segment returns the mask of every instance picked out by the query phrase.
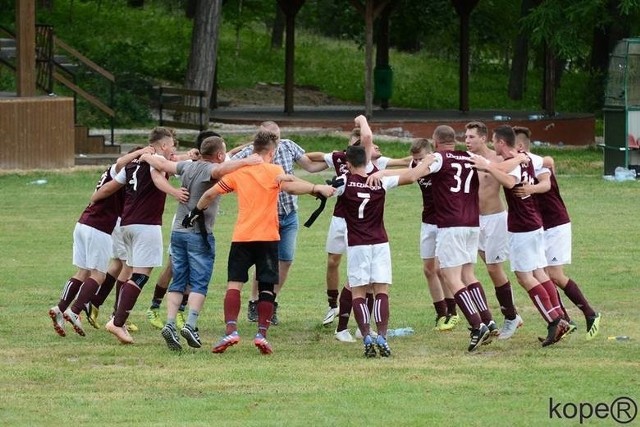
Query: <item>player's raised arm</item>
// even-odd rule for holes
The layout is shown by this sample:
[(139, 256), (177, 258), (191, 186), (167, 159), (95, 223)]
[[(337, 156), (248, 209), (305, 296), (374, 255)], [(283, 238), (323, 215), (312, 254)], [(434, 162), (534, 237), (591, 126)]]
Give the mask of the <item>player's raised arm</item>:
[(367, 120), (364, 115), (358, 115), (354, 120), (356, 127), (360, 129), (360, 140), (362, 145), (365, 149), (366, 159), (367, 164), (370, 162), (373, 156), (374, 149), (373, 142), (373, 135)]

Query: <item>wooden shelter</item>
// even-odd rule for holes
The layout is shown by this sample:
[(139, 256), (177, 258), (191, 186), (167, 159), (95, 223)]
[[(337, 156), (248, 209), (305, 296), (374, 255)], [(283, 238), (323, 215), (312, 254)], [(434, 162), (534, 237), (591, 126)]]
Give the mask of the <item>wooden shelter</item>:
[(17, 41), (16, 82), (17, 90), (16, 94), (0, 94), (0, 142), (2, 146), (0, 153), (0, 168), (5, 169), (47, 169), (73, 167), (74, 163), (74, 98), (43, 95), (38, 97), (36, 90), (36, 47), (35, 0), (16, 0), (16, 31)]

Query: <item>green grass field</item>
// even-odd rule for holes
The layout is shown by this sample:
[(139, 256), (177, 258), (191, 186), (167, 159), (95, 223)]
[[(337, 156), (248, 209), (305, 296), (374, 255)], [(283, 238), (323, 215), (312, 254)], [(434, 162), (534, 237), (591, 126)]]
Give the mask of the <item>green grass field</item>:
[[(564, 298), (580, 329), (555, 346), (541, 348), (536, 338), (547, 330), (524, 291), (514, 281), (515, 299), (525, 324), (508, 342), (495, 342), (469, 355), (466, 350), (469, 332), (462, 326), (447, 334), (432, 331), (434, 312), (427, 290), (417, 249), (421, 200), (416, 185), (396, 189), (387, 196), (386, 224), (392, 247), (394, 282), (391, 291), (391, 328), (411, 326), (415, 335), (389, 339), (394, 355), (388, 359), (363, 359), (361, 345), (340, 343), (333, 338), (333, 328), (319, 325), (326, 309), (324, 244), (332, 203), (312, 228), (300, 228), (296, 260), (280, 300), (280, 324), (269, 331), (275, 354), (262, 357), (250, 342), (256, 327), (245, 320), (248, 289), (243, 294), (243, 308), (239, 326), (243, 341), (220, 356), (209, 352), (223, 330), (222, 308), (230, 234), (235, 218), (235, 197), (225, 196), (216, 224), (217, 256), (208, 300), (198, 322), (205, 347), (197, 351), (169, 352), (159, 332), (144, 320), (159, 268), (154, 271), (130, 318), (141, 327), (132, 346), (121, 346), (110, 333), (87, 326), (87, 337), (79, 337), (69, 329), (66, 339), (55, 335), (46, 311), (57, 302), (63, 284), (75, 271), (71, 263), (72, 230), (89, 197), (101, 170), (0, 175), (0, 269), (1, 273), (0, 322), (0, 388), (0, 424), (5, 425), (257, 425), (489, 425), (493, 426), (576, 425), (580, 419), (572, 410), (582, 404), (610, 403), (625, 395), (640, 404), (639, 358), (640, 317), (638, 313), (640, 265), (638, 182), (604, 182), (598, 153), (590, 150), (558, 151), (559, 183), (573, 220), (573, 264), (567, 269), (596, 309), (603, 313), (600, 336), (590, 342), (585, 341), (584, 316)], [(502, 320), (487, 274), (480, 263), (477, 270), (497, 319)], [(303, 223), (318, 203), (311, 197), (300, 197), (300, 219)], [(165, 214), (165, 246), (177, 202), (168, 199)], [(408, 146), (390, 143), (382, 148), (386, 153), (403, 155)], [(616, 424), (610, 413), (600, 420), (593, 414), (589, 423)], [(107, 321), (112, 295), (100, 315), (103, 323)], [(631, 341), (608, 340), (607, 336), (630, 335)], [(329, 177), (328, 173), (308, 178), (318, 183)], [(550, 412), (550, 400), (561, 405), (558, 413)], [(41, 177), (49, 181), (44, 185), (28, 184)], [(319, 143), (310, 148), (300, 139), (308, 150), (323, 149)]]

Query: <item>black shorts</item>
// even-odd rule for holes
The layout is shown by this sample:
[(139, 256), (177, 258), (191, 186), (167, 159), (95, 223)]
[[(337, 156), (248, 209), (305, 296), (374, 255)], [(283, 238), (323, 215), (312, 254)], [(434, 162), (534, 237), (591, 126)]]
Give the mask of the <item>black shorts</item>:
[(278, 255), (278, 241), (258, 241), (254, 242), (232, 242), (229, 254), (228, 263), (228, 281), (245, 283), (249, 280), (248, 273), (251, 266), (256, 265), (256, 277), (259, 282), (278, 284), (279, 280)]

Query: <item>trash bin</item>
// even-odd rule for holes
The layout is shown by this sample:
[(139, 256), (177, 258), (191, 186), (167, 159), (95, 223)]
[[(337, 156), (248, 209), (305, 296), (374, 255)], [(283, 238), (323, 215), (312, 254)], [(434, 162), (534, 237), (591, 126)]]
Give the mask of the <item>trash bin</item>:
[(640, 38), (619, 40), (610, 56), (603, 111), (604, 121), (604, 175), (614, 175), (615, 167), (623, 167), (629, 169), (640, 169)]
[(392, 95), (392, 87), (393, 73), (392, 68), (388, 65), (377, 65), (374, 69), (374, 98), (381, 101), (390, 99)]

